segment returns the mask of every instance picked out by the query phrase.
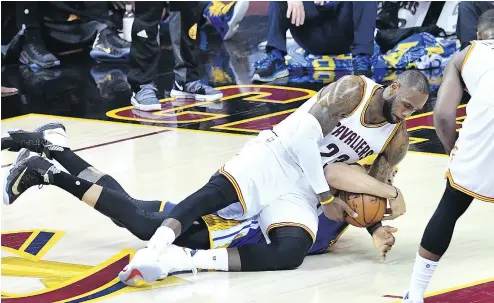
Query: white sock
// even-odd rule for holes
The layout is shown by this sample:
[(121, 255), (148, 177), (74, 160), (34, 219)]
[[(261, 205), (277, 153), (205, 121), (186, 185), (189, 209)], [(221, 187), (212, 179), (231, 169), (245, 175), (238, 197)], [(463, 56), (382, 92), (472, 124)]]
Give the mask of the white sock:
[(164, 226), (160, 226), (156, 231), (149, 241), (147, 247), (150, 248), (156, 249), (161, 252), (163, 252), (168, 246), (172, 244), (175, 239), (175, 233), (171, 228)]
[(425, 292), (431, 278), (438, 263), (424, 258), (417, 253), (416, 260), (414, 266), (413, 272), (411, 277), (411, 281), (409, 289), (409, 298), (413, 300), (423, 300)]
[(228, 254), (226, 248), (220, 248), (216, 249), (202, 250), (197, 250), (192, 257), (193, 262), (196, 268), (202, 269), (206, 269), (224, 271), (228, 271)]

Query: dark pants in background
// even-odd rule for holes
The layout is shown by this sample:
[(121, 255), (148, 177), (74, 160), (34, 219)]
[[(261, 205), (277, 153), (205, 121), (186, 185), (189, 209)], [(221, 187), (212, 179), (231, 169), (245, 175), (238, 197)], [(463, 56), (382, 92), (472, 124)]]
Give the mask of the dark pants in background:
[[(108, 10), (108, 3), (104, 1), (68, 2), (56, 1), (42, 2), (28, 1), (20, 1), (16, 3), (16, 22), (19, 30), (24, 28), (27, 33), (31, 32), (36, 35), (41, 35), (45, 39), (52, 39), (55, 41), (49, 41), (48, 45), (61, 43), (71, 45), (77, 45), (92, 44), (97, 33), (104, 28), (114, 26), (110, 21)], [(74, 20), (68, 19), (72, 14), (78, 17)]]
[(293, 37), (298, 44), (309, 53), (318, 55), (341, 54), (350, 52), (354, 55), (362, 54), (372, 56), (373, 52), (374, 32), (376, 27), (377, 7), (377, 2), (372, 1), (356, 2), (338, 2), (323, 6), (317, 6), (312, 2), (304, 2), (305, 16), (304, 25), (297, 27), (286, 16), (288, 4), (284, 1), (272, 1), (269, 5), (268, 38), (267, 50), (275, 48), (286, 54), (286, 31), (290, 29)]
[(490, 9), (494, 9), (494, 2), (471, 1), (460, 1), (458, 9), (458, 19), (457, 23), (456, 32), (457, 36), (461, 43), (461, 49), (463, 49), (469, 45), (471, 40), (477, 40), (477, 25), (479, 17), (486, 11)]
[[(132, 42), (130, 54), (130, 58), (131, 70), (128, 76), (128, 81), (134, 91), (138, 90), (140, 85), (152, 82), (157, 76), (157, 69), (159, 60), (160, 48), (158, 37), (158, 27), (164, 6), (164, 2), (147, 2), (135, 1), (135, 18), (132, 29)], [(175, 80), (181, 82), (189, 82), (198, 80), (197, 63), (197, 53), (199, 46), (199, 39), (198, 34), (192, 38), (189, 34), (190, 29), (201, 20), (203, 11), (208, 2), (202, 2), (188, 1), (186, 2), (170, 2), (170, 15), (169, 23), (171, 40), (175, 59), (175, 65), (174, 70), (175, 76)]]

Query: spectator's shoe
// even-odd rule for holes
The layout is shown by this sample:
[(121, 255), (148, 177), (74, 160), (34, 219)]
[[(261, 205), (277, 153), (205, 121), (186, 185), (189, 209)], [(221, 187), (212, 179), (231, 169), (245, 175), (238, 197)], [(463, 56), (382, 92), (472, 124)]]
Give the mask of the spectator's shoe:
[(156, 95), (157, 89), (154, 83), (150, 83), (148, 84), (140, 85), (139, 91), (136, 93), (134, 93), (131, 99), (131, 104), (139, 110), (144, 111), (156, 111), (161, 110), (161, 104), (158, 99)]
[(44, 69), (54, 67), (60, 65), (60, 60), (48, 51), (41, 36), (33, 34), (29, 34), (29, 36), (25, 36), (20, 55), (19, 60), (22, 64), (29, 66), (31, 70), (35, 72), (40, 69)]
[(218, 1), (213, 1), (204, 9), (204, 15), (212, 26), (214, 27), (221, 36), (223, 40), (227, 40), (231, 38), (238, 30), (239, 24), (245, 15), (249, 7), (249, 1), (232, 1), (227, 4), (223, 4), (222, 2)]
[(271, 82), (277, 79), (283, 78), (289, 76), (289, 71), (284, 61), (275, 56), (272, 52), (269, 52), (267, 56), (263, 59), (255, 63), (259, 67), (257, 67), (252, 78), (253, 81), (267, 82)]
[(16, 130), (8, 131), (8, 136), (2, 137), (1, 141), (1, 149), (16, 152), (24, 148), (40, 155), (44, 154), (47, 158), (52, 159), (51, 151), (61, 151), (68, 146), (66, 130), (63, 124), (59, 123), (49, 123), (39, 127), (32, 131)]
[(121, 38), (118, 33), (110, 28), (105, 28), (98, 33), (94, 42), (92, 50), (90, 52), (90, 56), (95, 60), (99, 62), (108, 61), (117, 61), (127, 60), (130, 53), (130, 47), (131, 43)]
[(114, 97), (117, 93), (124, 92), (130, 90), (130, 86), (127, 80), (127, 72), (128, 68), (124, 67), (118, 67), (113, 65), (107, 64), (100, 64), (94, 65), (91, 69), (91, 74), (96, 83), (102, 97), (110, 99)]
[(398, 28), (399, 25), (398, 12), (400, 8), (400, 3), (398, 2), (383, 1), (382, 10), (377, 16), (376, 23), (376, 27), (381, 30), (386, 29), (391, 29)]
[(39, 90), (41, 91), (45, 88), (47, 84), (54, 81), (58, 79), (62, 76), (63, 69), (61, 67), (57, 67), (49, 69), (37, 69), (35, 72), (30, 66), (20, 65), (19, 68), (20, 74), (25, 86), (24, 89), (28, 89), (31, 91)]
[(16, 159), (5, 178), (4, 182), (3, 199), (4, 204), (9, 205), (13, 203), (18, 197), (28, 189), (33, 186), (53, 183), (55, 173), (60, 173), (59, 169), (45, 159), (32, 153), (26, 149), (22, 149), (19, 153)]
[(370, 77), (372, 74), (371, 62), (369, 56), (363, 55), (358, 55), (353, 58), (352, 63), (353, 63), (354, 75), (362, 75), (368, 77)]
[(174, 81), (173, 87), (170, 94), (172, 96), (180, 99), (184, 99), (193, 98), (198, 101), (215, 101), (220, 99), (224, 96), (222, 92), (202, 83), (198, 80), (193, 82), (179, 83), (178, 81)]

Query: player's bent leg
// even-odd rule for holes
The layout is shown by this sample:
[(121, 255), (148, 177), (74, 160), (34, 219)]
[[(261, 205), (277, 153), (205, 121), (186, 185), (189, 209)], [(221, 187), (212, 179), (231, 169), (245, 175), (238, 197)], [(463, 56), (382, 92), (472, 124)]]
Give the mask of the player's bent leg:
[(441, 200), (435, 212), (429, 222), (422, 237), (421, 246), (417, 255), (411, 279), (411, 283), (407, 292), (404, 297), (404, 302), (423, 302), (425, 291), (436, 267), (438, 262), (449, 246), (453, 235), (455, 225), (458, 220), (468, 208), (473, 200), (473, 197), (453, 188), (448, 179), (446, 188)]
[(261, 271), (284, 270), (294, 269), (300, 266), (313, 243), (313, 239), (310, 233), (304, 228), (296, 226), (283, 226), (274, 228), (269, 231), (269, 237), (272, 243), (266, 244), (251, 244), (239, 247), (238, 250), (240, 265), (240, 271)]
[(22, 149), (11, 167), (4, 183), (4, 190), (3, 197), (4, 203), (8, 205), (13, 203), (17, 199), (29, 188), (36, 185), (54, 185), (70, 193), (88, 205), (94, 208), (103, 214), (117, 221), (123, 225), (132, 233), (139, 238), (145, 240), (150, 239), (151, 237), (166, 217), (165, 213), (153, 212), (155, 213), (148, 212), (139, 208), (127, 197), (115, 191), (100, 186), (66, 173), (57, 168), (57, 167), (43, 158), (30, 152), (26, 149)]

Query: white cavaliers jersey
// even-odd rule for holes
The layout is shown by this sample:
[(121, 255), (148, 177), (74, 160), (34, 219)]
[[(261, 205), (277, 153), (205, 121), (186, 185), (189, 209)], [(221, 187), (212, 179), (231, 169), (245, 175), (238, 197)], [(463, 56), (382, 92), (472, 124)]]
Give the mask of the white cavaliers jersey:
[[(397, 131), (400, 124), (390, 124), (386, 122), (375, 125), (366, 124), (364, 121), (365, 112), (376, 90), (382, 86), (365, 77), (361, 77), (364, 82), (364, 94), (358, 106), (349, 114), (342, 118), (334, 129), (320, 141), (320, 148), (323, 164), (339, 162), (354, 163), (371, 155), (381, 153)], [(312, 106), (316, 103), (319, 98), (319, 93), (318, 93), (302, 105), (294, 114), (299, 111), (304, 111), (308, 112)]]
[(449, 169), (447, 173), (450, 183), (453, 187), (478, 199), (489, 202), (494, 202), (494, 163), (493, 159), (494, 153), (494, 40), (483, 40), (481, 41), (473, 41), (462, 65), (461, 75), (471, 97), (466, 109), (467, 116), (463, 122), (459, 137), (451, 154)]

